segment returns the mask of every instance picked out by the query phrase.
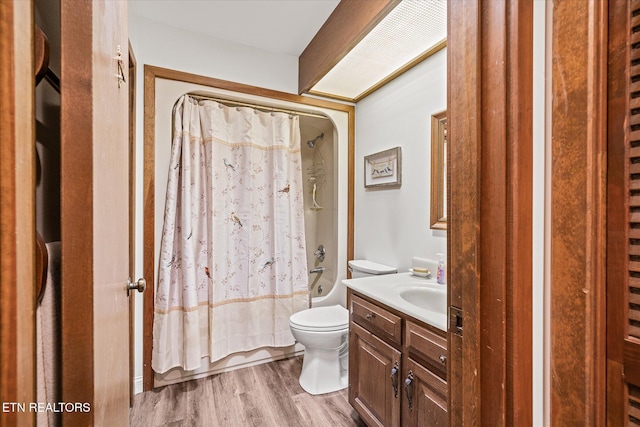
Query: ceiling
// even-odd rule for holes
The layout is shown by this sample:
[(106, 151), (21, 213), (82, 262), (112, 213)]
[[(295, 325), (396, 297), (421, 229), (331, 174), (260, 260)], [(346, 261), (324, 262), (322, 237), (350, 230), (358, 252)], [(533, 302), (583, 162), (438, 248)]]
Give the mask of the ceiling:
[(238, 43), (274, 53), (292, 55), (298, 57), (306, 47), (338, 4), (338, 0), (178, 0), (129, 0), (129, 12), (149, 20), (215, 38)]
[(130, 0), (128, 4), (131, 15), (212, 38), (236, 43), (273, 53), (289, 55), (299, 58), (299, 91), (355, 103), (446, 46), (446, 0), (403, 1), (391, 0), (378, 0), (367, 5), (354, 7), (354, 3), (348, 2), (339, 5), (340, 0)]

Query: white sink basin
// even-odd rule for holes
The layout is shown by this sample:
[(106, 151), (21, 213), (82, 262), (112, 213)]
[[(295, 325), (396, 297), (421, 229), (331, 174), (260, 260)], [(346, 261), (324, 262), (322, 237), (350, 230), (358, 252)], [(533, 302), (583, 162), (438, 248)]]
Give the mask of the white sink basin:
[(436, 289), (429, 287), (419, 287), (403, 287), (398, 289), (400, 297), (409, 303), (423, 309), (445, 315), (447, 308), (447, 300), (446, 289)]
[(397, 310), (446, 332), (448, 327), (447, 316), (447, 287), (436, 283), (435, 279), (418, 278), (410, 273), (399, 273), (354, 279), (346, 279), (342, 281), (345, 286), (360, 294), (373, 299), (389, 307)]

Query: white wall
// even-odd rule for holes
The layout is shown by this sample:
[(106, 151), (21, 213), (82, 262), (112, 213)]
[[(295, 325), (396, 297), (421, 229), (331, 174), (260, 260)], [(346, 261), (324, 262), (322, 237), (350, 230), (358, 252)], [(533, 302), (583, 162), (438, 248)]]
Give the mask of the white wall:
[(551, 9), (545, 1), (538, 0), (533, 3), (533, 127), (532, 135), (533, 141), (532, 154), (533, 158), (532, 239), (532, 369), (533, 378), (532, 391), (532, 414), (534, 426), (550, 425), (549, 404), (550, 400), (549, 385), (549, 336), (545, 328), (549, 327), (548, 314), (550, 304), (548, 291), (550, 280), (547, 265), (550, 254), (549, 244), (550, 222), (545, 220), (550, 217), (550, 190), (551, 152), (550, 148), (551, 138), (550, 130), (551, 110), (551, 50), (550, 46), (551, 34)]
[(297, 94), (298, 76), (298, 60), (295, 56), (271, 53), (244, 45), (224, 40), (209, 38), (205, 36), (150, 21), (131, 12), (129, 19), (130, 39), (140, 68), (139, 75), (143, 72), (142, 63), (227, 80)]
[[(416, 256), (436, 259), (435, 253), (446, 253), (446, 231), (430, 229), (430, 174), (431, 140), (431, 115), (446, 109), (447, 84), (446, 49), (444, 49), (356, 104), (355, 191), (355, 257), (367, 259), (396, 267), (402, 272), (411, 267), (411, 257)], [(402, 147), (402, 186), (398, 189), (364, 189), (364, 157), (397, 146)]]
[[(297, 57), (267, 52), (239, 44), (222, 40), (207, 38), (201, 35), (155, 23), (140, 17), (130, 10), (129, 23), (129, 36), (137, 64), (136, 138), (137, 142), (136, 165), (137, 218), (136, 223), (138, 234), (136, 245), (136, 277), (143, 277), (143, 238), (142, 234), (143, 196), (143, 169), (144, 64), (187, 72), (290, 93), (297, 93), (298, 69)], [(135, 356), (135, 393), (142, 392), (142, 295), (136, 293)]]

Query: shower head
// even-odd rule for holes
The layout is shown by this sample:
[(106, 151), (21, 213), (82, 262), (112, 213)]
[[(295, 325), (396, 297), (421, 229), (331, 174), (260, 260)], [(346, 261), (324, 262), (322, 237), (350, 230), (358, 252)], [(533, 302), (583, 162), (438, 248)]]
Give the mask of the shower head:
[(313, 139), (307, 141), (307, 143), (308, 147), (313, 148), (315, 145), (318, 139), (322, 139), (324, 137), (324, 133), (322, 133)]

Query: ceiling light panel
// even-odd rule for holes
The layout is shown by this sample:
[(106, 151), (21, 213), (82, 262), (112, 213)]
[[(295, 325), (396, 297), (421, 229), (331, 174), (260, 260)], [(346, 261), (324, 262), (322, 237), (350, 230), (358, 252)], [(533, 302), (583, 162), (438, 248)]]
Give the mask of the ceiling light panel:
[(447, 0), (402, 0), (385, 18), (312, 88), (311, 92), (326, 94), (349, 99), (354, 99), (433, 47), (446, 38), (447, 30)]

